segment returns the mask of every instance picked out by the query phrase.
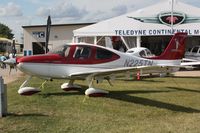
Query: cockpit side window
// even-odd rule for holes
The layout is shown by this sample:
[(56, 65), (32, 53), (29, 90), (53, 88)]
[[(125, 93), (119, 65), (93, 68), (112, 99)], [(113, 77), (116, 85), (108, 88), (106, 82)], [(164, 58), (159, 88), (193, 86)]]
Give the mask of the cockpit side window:
[(96, 55), (96, 59), (108, 59), (112, 58), (113, 54), (113, 53), (107, 50), (101, 49), (103, 48), (97, 48)]
[(59, 54), (59, 55), (67, 57), (69, 55), (70, 47), (69, 45), (63, 45), (61, 46), (60, 46), (51, 51), (50, 52), (50, 53)]
[(193, 53), (197, 53), (198, 49), (198, 47), (194, 47), (192, 50)]
[(87, 46), (77, 46), (73, 56), (73, 58), (80, 59), (86, 59), (90, 57), (91, 53), (91, 47)]
[(134, 53), (134, 51), (133, 50), (129, 50), (129, 51), (126, 52), (128, 53)]

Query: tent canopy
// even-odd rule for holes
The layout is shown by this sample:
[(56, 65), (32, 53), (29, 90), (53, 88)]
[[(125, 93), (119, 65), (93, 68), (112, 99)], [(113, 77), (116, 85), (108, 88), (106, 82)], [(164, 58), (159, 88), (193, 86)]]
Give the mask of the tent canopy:
[(5, 42), (12, 42), (12, 40), (6, 38), (0, 37), (0, 41)]
[(195, 7), (178, 1), (177, 0), (173, 2), (174, 1), (170, 0), (168, 1), (163, 1), (159, 3), (139, 10), (129, 13), (116, 17), (106, 20), (100, 22), (95, 24), (78, 29), (73, 31), (74, 35), (75, 36), (79, 37), (84, 36), (148, 36), (167, 35), (171, 35), (175, 33), (176, 32), (188, 32), (189, 35), (199, 36), (200, 34), (200, 16), (198, 13), (200, 12), (200, 8)]

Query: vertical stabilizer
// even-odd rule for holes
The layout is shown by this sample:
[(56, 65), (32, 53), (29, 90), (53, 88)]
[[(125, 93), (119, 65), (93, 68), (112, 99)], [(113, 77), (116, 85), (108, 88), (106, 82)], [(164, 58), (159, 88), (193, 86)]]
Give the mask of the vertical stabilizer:
[(187, 33), (176, 33), (172, 38), (169, 43), (164, 52), (159, 56), (157, 56), (150, 59), (168, 60), (173, 60), (182, 59), (184, 57), (185, 49), (185, 42), (187, 35)]

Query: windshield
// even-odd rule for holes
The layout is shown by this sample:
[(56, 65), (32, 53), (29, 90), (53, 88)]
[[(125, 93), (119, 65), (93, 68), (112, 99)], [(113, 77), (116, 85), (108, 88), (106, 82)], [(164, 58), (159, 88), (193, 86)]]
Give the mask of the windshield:
[(144, 50), (146, 51), (146, 56), (153, 56), (153, 55), (149, 49)]
[(70, 46), (65, 44), (65, 45), (60, 46), (50, 51), (50, 53), (59, 54), (59, 55), (67, 57), (69, 53), (70, 47)]
[(195, 47), (192, 49), (192, 53), (197, 53), (197, 52), (199, 48), (198, 47)]
[(139, 53), (141, 57), (150, 57), (154, 56), (149, 49), (145, 49), (143, 50)]

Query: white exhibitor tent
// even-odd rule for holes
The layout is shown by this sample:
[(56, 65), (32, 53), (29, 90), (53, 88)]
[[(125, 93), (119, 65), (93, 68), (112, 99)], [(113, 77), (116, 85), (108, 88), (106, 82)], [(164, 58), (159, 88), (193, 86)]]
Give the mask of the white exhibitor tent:
[(123, 39), (125, 37), (135, 37), (135, 44), (129, 45), (130, 47), (141, 46), (140, 41), (141, 43), (141, 37), (151, 36), (168, 36), (172, 35), (176, 32), (187, 32), (191, 36), (200, 36), (200, 8), (195, 7), (181, 2), (177, 0), (169, 0), (167, 1), (163, 1), (159, 3), (139, 10), (129, 13), (116, 17), (103, 21), (99, 22), (95, 24), (78, 29), (73, 31), (74, 35), (74, 38), (76, 42), (82, 37), (92, 37), (95, 44), (99, 41), (97, 37), (104, 36), (120, 36), (125, 44), (127, 39)]

